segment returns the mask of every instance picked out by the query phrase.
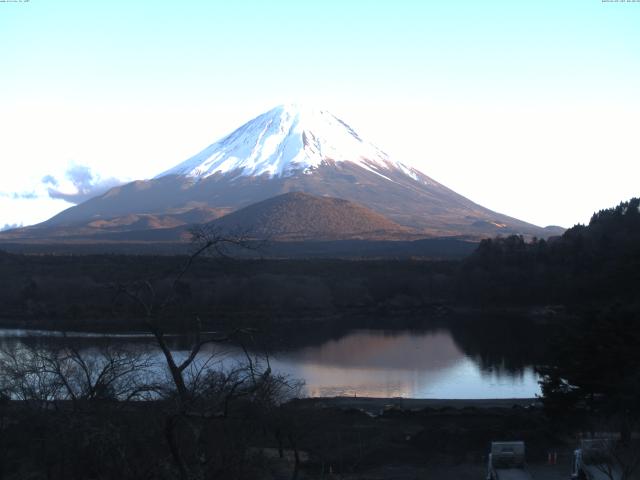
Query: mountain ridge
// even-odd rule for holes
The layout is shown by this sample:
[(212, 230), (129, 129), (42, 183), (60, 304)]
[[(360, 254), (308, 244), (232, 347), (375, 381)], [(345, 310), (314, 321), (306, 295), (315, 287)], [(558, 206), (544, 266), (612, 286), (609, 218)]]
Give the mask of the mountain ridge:
[(380, 149), (363, 139), (345, 122), (324, 110), (300, 109), (290, 106), (281, 106), (260, 115), (188, 159), (148, 180), (139, 180), (113, 188), (104, 194), (63, 211), (39, 225), (22, 230), (30, 235), (48, 235), (55, 230), (61, 235), (91, 225), (120, 223), (119, 217), (152, 216), (162, 220), (145, 219), (139, 226), (170, 228), (172, 224), (186, 224), (181, 218), (168, 218), (195, 209), (220, 213), (229, 213), (275, 196), (297, 191), (320, 197), (333, 197), (357, 203), (424, 238), (439, 237), (461, 237), (478, 239), (500, 235), (520, 234), (529, 237), (545, 238), (559, 233), (557, 229), (546, 229), (488, 209), (449, 189), (408, 164), (392, 160)]

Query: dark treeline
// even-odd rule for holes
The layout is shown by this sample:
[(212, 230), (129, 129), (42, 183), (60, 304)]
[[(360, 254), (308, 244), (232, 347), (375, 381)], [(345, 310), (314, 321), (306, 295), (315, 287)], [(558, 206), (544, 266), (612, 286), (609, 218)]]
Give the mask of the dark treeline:
[[(389, 312), (413, 312), (451, 301), (455, 294), (454, 273), (458, 264), (454, 262), (398, 261), (288, 260), (235, 260), (220, 258), (201, 258), (176, 286), (177, 301), (164, 313), (168, 319), (173, 318), (177, 328), (184, 317), (197, 313), (207, 325), (216, 327), (222, 324), (244, 322), (253, 326), (292, 321), (312, 322), (336, 317), (371, 316), (388, 316)], [(147, 278), (160, 293), (171, 288), (171, 275), (185, 263), (185, 257), (100, 255), (82, 256), (41, 256), (5, 254), (0, 256), (0, 302), (3, 306), (0, 320), (4, 325), (27, 326), (34, 328), (136, 330), (135, 313), (114, 302), (114, 290), (118, 283)]]
[(637, 287), (640, 282), (640, 199), (635, 198), (612, 209), (603, 210), (593, 215), (588, 226), (578, 225), (568, 230), (560, 237), (529, 242), (518, 236), (483, 240), (473, 254), (464, 262), (459, 278), (460, 292), (462, 297), (472, 301), (486, 303), (546, 304), (550, 303), (579, 304), (591, 303), (596, 304), (634, 301), (638, 298)]
[[(456, 237), (447, 237), (412, 240), (353, 240), (319, 241), (312, 240), (302, 241), (271, 241), (257, 240), (249, 242), (260, 249), (233, 249), (234, 258), (305, 259), (331, 259), (374, 260), (384, 258), (407, 259), (426, 259), (459, 260), (469, 255), (476, 248), (476, 243)], [(116, 255), (143, 255), (176, 256), (188, 254), (189, 244), (184, 242), (167, 242), (157, 243), (131, 238), (128, 242), (108, 241), (95, 239), (94, 243), (78, 241), (50, 243), (33, 241), (26, 243), (16, 243), (4, 241), (0, 244), (0, 248), (11, 253), (22, 253), (32, 255), (54, 254), (59, 255), (100, 255), (106, 253)], [(129, 232), (128, 237), (136, 236)]]

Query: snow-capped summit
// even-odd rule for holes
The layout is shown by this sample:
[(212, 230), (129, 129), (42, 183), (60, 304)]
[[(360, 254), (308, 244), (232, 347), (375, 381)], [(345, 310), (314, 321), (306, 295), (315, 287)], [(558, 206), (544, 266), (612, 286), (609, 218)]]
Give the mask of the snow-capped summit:
[(324, 162), (352, 162), (374, 173), (384, 176), (384, 171), (395, 168), (417, 180), (417, 172), (401, 163), (390, 160), (386, 153), (360, 137), (351, 127), (328, 111), (292, 104), (279, 106), (255, 118), (228, 135), (177, 166), (160, 174), (156, 178), (171, 175), (187, 176), (202, 179), (218, 173), (225, 174), (233, 172), (241, 176), (259, 176), (265, 174), (271, 177), (287, 177), (298, 171), (309, 173)]

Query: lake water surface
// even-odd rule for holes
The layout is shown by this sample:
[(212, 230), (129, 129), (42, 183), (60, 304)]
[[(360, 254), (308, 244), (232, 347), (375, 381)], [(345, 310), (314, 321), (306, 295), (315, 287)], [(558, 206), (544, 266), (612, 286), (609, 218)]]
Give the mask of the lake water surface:
[[(305, 381), (304, 394), (311, 396), (352, 396), (426, 398), (530, 398), (540, 393), (537, 375), (532, 367), (507, 368), (498, 360), (489, 363), (464, 352), (455, 340), (451, 332), (445, 329), (429, 331), (414, 331), (350, 330), (335, 338), (323, 340), (315, 344), (288, 348), (270, 353), (270, 365), (274, 371)], [(126, 344), (135, 348), (148, 348), (153, 345), (153, 338), (143, 335), (114, 335), (67, 334), (68, 337), (80, 342), (85, 352), (89, 352), (106, 341)], [(62, 338), (52, 333), (15, 330), (0, 330), (0, 344), (4, 346), (29, 342), (44, 346), (60, 345)], [(219, 367), (226, 368), (245, 359), (245, 354), (240, 348), (232, 346), (214, 346), (203, 352), (203, 356), (218, 353)], [(176, 342), (174, 349), (179, 355), (186, 355), (187, 349)], [(157, 351), (158, 368), (162, 368), (162, 359)]]

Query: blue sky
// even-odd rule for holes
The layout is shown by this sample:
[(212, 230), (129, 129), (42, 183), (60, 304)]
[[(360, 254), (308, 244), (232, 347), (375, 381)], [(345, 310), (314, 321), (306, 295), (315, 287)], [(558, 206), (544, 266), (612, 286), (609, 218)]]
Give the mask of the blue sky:
[[(328, 108), (396, 159), (411, 164), (460, 193), (485, 206), (540, 225), (585, 223), (593, 212), (640, 193), (640, 144), (637, 140), (640, 109), (640, 3), (593, 0), (481, 1), (234, 1), (154, 2), (114, 0), (106, 2), (32, 0), (20, 3), (0, 3), (0, 205), (0, 225), (38, 222), (69, 206), (75, 192), (85, 195), (118, 179), (147, 178), (173, 166), (246, 121), (276, 105), (293, 100)], [(48, 174), (54, 182), (41, 180)]]

